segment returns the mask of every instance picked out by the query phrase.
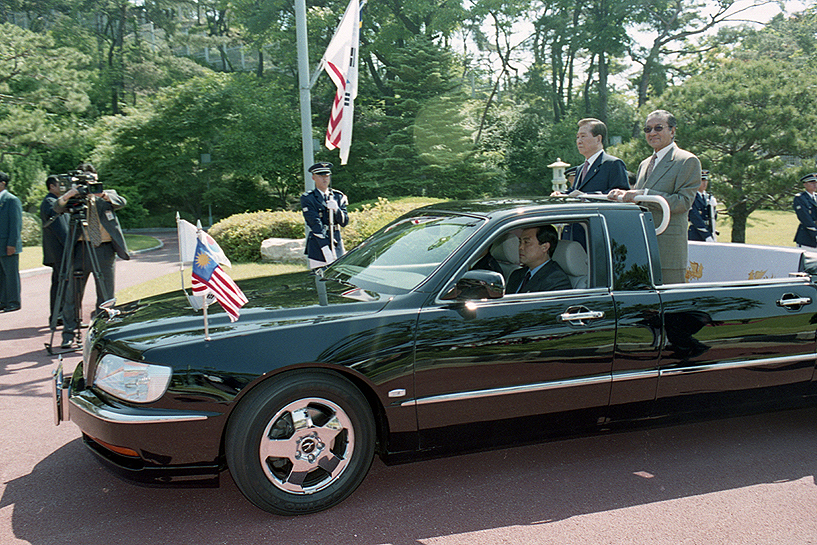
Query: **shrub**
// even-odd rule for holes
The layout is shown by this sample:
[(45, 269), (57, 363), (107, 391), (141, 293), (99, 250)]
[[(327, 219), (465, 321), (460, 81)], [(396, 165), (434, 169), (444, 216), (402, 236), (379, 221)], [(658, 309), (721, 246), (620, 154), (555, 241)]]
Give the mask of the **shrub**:
[(364, 204), (359, 211), (349, 212), (349, 223), (343, 230), (344, 247), (347, 251), (353, 248), (380, 229), (395, 219), (419, 207), (434, 201), (430, 200), (426, 202), (419, 203), (413, 200), (407, 200), (394, 203), (385, 198), (380, 197), (376, 204)]
[[(265, 212), (235, 214), (218, 222), (209, 230), (209, 234), (217, 241), (230, 259), (238, 262), (259, 261), (261, 244), (266, 238), (289, 238), (296, 239), (305, 237), (303, 213), (291, 211)], [(393, 220), (414, 209), (440, 200), (436, 199), (408, 199), (393, 203), (384, 198), (379, 198), (376, 204), (365, 204), (358, 210), (349, 212), (349, 224), (342, 229), (344, 246), (347, 251), (355, 247), (378, 230)]]
[(305, 234), (303, 217), (300, 212), (286, 211), (260, 211), (233, 215), (218, 222), (208, 231), (219, 244), (230, 259), (239, 262), (248, 262), (259, 261), (261, 257), (260, 250), (262, 241), (268, 238), (303, 238)]
[(23, 246), (37, 246), (41, 244), (42, 238), (42, 232), (41, 223), (38, 216), (23, 211), (22, 222), (22, 242)]

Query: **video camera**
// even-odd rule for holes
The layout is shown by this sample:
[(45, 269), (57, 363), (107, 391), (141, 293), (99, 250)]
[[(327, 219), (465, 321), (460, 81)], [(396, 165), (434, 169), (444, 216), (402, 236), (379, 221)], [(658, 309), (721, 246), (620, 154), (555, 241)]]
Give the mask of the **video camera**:
[(76, 188), (78, 195), (71, 197), (66, 203), (66, 209), (70, 212), (78, 211), (84, 208), (86, 197), (90, 194), (99, 194), (103, 192), (104, 188), (103, 184), (98, 181), (95, 174), (80, 170), (72, 170), (65, 174), (60, 174), (56, 176), (65, 188)]

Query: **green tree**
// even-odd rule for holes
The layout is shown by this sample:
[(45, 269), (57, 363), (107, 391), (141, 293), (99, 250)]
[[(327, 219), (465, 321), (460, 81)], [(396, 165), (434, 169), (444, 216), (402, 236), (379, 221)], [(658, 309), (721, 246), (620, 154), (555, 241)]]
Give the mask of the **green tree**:
[(106, 117), (100, 125), (100, 132), (112, 135), (106, 145), (98, 148), (99, 170), (115, 183), (127, 187), (142, 208), (165, 220), (178, 210), (193, 218), (202, 218), (210, 205), (216, 218), (243, 211), (283, 207), (294, 193), (299, 193), (300, 153), (297, 110), (274, 82), (261, 80), (247, 74), (215, 75), (199, 78), (162, 93), (154, 109), (129, 111), (129, 117)]
[[(712, 43), (699, 46), (694, 46), (689, 43), (690, 38), (701, 36), (724, 23), (739, 19), (747, 8), (734, 9), (735, 0), (720, 0), (714, 7), (714, 12), (705, 13), (703, 9), (712, 5), (698, 0), (665, 0), (659, 1), (649, 0), (636, 5), (641, 30), (648, 30), (653, 36), (652, 41), (647, 47), (633, 42), (630, 52), (631, 58), (643, 67), (634, 82), (638, 95), (638, 107), (643, 106), (652, 95), (657, 96), (667, 87), (667, 74), (672, 68), (664, 64), (664, 59), (669, 56), (678, 54), (691, 55), (697, 54), (713, 47), (719, 40), (708, 40)], [(731, 32), (720, 37), (732, 36)]]
[(15, 176), (15, 192), (29, 205), (28, 191), (31, 186), (41, 180), (46, 168), (41, 155), (56, 149), (64, 149), (76, 144), (83, 129), (78, 120), (89, 106), (87, 93), (88, 85), (78, 67), (87, 61), (81, 54), (70, 48), (58, 48), (49, 34), (34, 33), (4, 22), (0, 27), (3, 39), (0, 43), (0, 165)]
[[(373, 192), (363, 197), (404, 195), (464, 198), (494, 192), (497, 178), (480, 163), (473, 142), (475, 124), (468, 116), (468, 103), (460, 88), (460, 82), (452, 76), (453, 57), (424, 35), (409, 40), (404, 48), (392, 54), (393, 64), (388, 68), (391, 75), (389, 96), (377, 103), (364, 104), (353, 142), (350, 164), (355, 169), (361, 162), (365, 167), (356, 183), (364, 185), (358, 190), (361, 195), (367, 190)], [(362, 138), (365, 143), (354, 144)]]
[(733, 220), (732, 242), (745, 242), (746, 220), (752, 212), (776, 199), (789, 194), (799, 175), (799, 168), (786, 168), (787, 163), (796, 167), (796, 159), (812, 157), (817, 153), (817, 83), (813, 73), (805, 73), (788, 62), (764, 59), (748, 61), (724, 60), (720, 68), (691, 78), (682, 85), (669, 90), (650, 106), (664, 108), (674, 113), (679, 120), (679, 136), (712, 172), (713, 178), (711, 190), (726, 203)]

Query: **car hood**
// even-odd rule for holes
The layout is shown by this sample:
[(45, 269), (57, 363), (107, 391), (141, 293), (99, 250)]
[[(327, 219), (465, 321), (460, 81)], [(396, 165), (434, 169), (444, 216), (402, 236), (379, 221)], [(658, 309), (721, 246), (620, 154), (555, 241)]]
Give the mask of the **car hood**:
[[(241, 308), (239, 320), (233, 323), (217, 302), (208, 307), (208, 334), (213, 339), (228, 335), (238, 335), (277, 326), (306, 322), (324, 322), (357, 315), (379, 312), (391, 298), (339, 282), (321, 279), (309, 271), (237, 281), (249, 302)], [(116, 307), (117, 315), (103, 316), (95, 321), (89, 333), (89, 345), (104, 340), (105, 345), (116, 344), (123, 356), (135, 357), (146, 350), (159, 346), (200, 340), (205, 338), (203, 312), (192, 308), (185, 294), (179, 291), (155, 296)]]

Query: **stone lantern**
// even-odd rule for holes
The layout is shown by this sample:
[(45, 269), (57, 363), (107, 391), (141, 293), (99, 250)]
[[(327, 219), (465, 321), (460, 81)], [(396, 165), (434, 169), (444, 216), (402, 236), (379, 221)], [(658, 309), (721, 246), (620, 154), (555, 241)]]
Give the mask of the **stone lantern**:
[(567, 193), (567, 187), (565, 175), (565, 169), (570, 166), (569, 164), (564, 162), (558, 157), (557, 161), (547, 166), (553, 170), (552, 189), (561, 193)]

